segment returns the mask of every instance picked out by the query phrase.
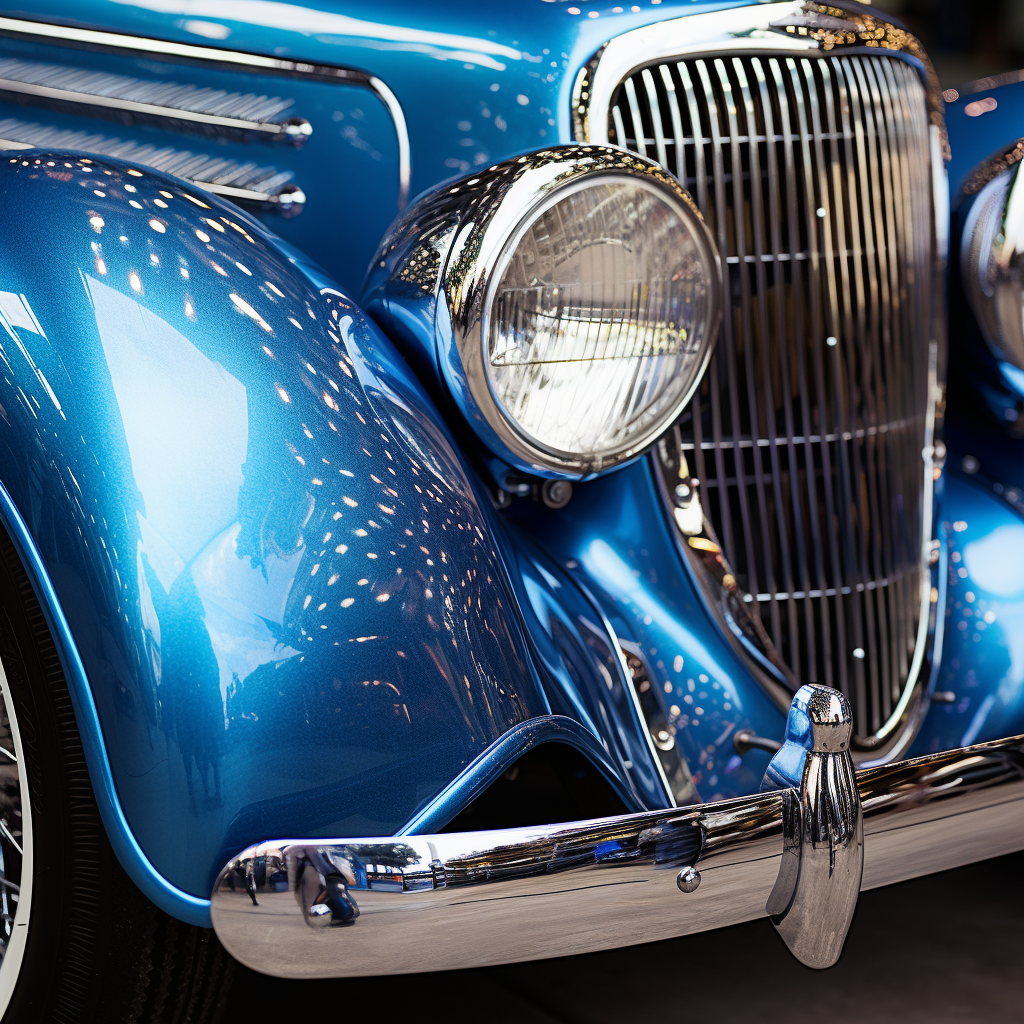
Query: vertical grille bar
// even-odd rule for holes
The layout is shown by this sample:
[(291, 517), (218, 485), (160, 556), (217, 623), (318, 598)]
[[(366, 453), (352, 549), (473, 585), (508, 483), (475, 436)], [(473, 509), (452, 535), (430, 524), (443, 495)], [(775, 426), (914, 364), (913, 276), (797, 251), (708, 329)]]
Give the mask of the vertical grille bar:
[(689, 189), (707, 219), (728, 268), (727, 310), (715, 357), (680, 425), (684, 454), (701, 481), (705, 510), (752, 608), (800, 680), (837, 685), (854, 703), (856, 733), (865, 743), (885, 728), (909, 680), (920, 625), (923, 475), (921, 456), (927, 422), (930, 258), (933, 241), (929, 187), (930, 159), (925, 90), (914, 68), (889, 56), (769, 56), (707, 54), (640, 70), (620, 86), (609, 115), (611, 141), (657, 159)]

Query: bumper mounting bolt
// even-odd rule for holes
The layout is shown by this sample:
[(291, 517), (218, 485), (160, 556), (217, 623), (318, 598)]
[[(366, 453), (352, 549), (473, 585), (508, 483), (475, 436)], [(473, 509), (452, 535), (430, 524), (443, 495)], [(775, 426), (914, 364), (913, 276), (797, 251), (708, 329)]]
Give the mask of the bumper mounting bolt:
[(676, 880), (677, 887), (684, 893), (692, 893), (699, 887), (701, 880), (701, 876), (698, 870), (692, 866), (684, 866), (678, 873)]

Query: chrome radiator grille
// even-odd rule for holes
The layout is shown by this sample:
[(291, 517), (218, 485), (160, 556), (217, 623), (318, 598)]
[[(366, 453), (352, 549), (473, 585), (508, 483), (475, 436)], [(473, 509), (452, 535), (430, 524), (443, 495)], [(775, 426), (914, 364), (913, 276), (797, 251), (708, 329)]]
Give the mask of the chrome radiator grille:
[(913, 67), (885, 56), (733, 56), (689, 58), (639, 70), (618, 87), (609, 112), (609, 140), (659, 162), (679, 178), (705, 214), (727, 266), (727, 309), (714, 360), (681, 424), (683, 451), (725, 555), (764, 626), (800, 682), (822, 682), (844, 691), (855, 707), (855, 730), (863, 744), (884, 731), (912, 677), (922, 606), (922, 534), (926, 509), (922, 449), (927, 439), (933, 243), (929, 133), (925, 89)]

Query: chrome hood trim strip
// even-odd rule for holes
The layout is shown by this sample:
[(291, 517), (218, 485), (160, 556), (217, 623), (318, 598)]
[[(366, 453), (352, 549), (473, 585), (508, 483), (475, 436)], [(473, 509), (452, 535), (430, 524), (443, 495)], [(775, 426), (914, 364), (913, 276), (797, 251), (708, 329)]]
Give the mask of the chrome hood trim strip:
[(204, 46), (6, 17), (0, 17), (0, 35), (9, 35), (36, 40), (42, 39), (65, 45), (92, 47), (141, 53), (150, 56), (181, 59), (238, 68), (250, 72), (260, 72), (360, 85), (374, 93), (387, 108), (394, 124), (399, 150), (399, 210), (408, 202), (411, 179), (411, 146), (404, 111), (394, 92), (380, 79), (361, 70), (326, 64), (306, 62)]

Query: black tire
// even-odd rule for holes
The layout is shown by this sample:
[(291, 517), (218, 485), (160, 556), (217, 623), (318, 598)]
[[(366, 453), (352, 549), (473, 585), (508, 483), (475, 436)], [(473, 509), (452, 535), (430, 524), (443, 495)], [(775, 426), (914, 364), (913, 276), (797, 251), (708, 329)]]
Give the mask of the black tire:
[(128, 878), (113, 854), (98, 812), (63, 671), (37, 600), (9, 536), (0, 527), (0, 655), (16, 711), (30, 788), (34, 863), (30, 917), (24, 957), (3, 1024), (46, 1022), (75, 1024), (216, 1024), (223, 1014), (235, 965), (211, 931), (182, 924), (156, 908)]

